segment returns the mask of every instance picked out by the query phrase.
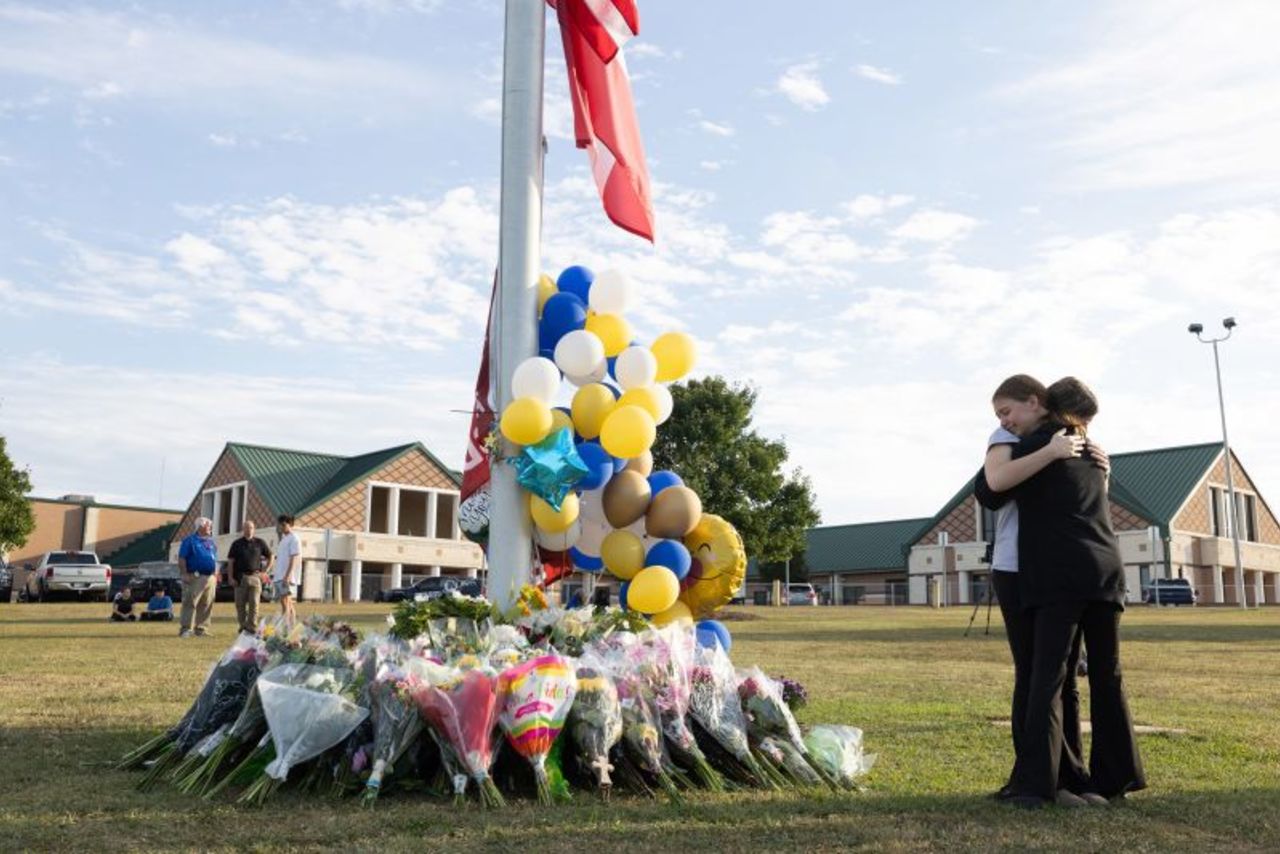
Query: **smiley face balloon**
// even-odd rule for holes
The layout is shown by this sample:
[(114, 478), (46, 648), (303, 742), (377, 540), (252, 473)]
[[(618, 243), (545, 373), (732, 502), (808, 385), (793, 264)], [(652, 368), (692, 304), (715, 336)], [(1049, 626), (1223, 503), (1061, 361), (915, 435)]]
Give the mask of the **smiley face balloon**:
[(682, 583), (682, 590), (679, 597), (688, 607), (695, 620), (706, 617), (728, 602), (740, 588), (745, 577), (747, 561), (741, 537), (733, 526), (722, 518), (713, 514), (703, 513), (697, 525), (683, 540), (692, 557), (692, 567)]

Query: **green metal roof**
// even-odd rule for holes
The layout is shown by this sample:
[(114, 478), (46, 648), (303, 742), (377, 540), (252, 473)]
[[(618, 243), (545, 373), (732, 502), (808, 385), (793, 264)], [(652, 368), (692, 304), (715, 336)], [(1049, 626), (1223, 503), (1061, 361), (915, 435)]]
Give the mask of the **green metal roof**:
[(145, 561), (158, 561), (167, 559), (169, 541), (178, 527), (179, 523), (173, 522), (152, 529), (130, 543), (110, 554), (101, 557), (102, 562), (110, 565), (116, 569), (135, 566)]
[(1146, 511), (1143, 515), (1165, 528), (1169, 525), (1192, 491), (1215, 462), (1222, 450), (1221, 443), (1200, 444), (1111, 455), (1113, 489), (1116, 498), (1123, 504), (1126, 497), (1136, 500)]
[(865, 572), (890, 569), (902, 569), (905, 565), (903, 545), (928, 519), (917, 518), (881, 522), (818, 527), (807, 531), (806, 564), (810, 572)]
[(418, 441), (353, 457), (349, 457), (228, 442), (227, 449), (239, 463), (255, 489), (267, 504), (272, 513), (298, 515), (313, 508), (401, 456), (414, 450), (421, 451), (459, 486), (460, 474), (446, 466)]

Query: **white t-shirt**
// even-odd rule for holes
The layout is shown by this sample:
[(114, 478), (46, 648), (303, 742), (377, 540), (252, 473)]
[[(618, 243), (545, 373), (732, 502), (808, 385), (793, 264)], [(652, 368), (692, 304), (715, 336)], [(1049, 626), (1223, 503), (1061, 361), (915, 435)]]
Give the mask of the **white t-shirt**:
[[(273, 580), (278, 582), (287, 579), (292, 557), (300, 554), (300, 543), (296, 534), (292, 531), (281, 539), (277, 547), (275, 568), (273, 574)], [(296, 574), (291, 583), (297, 584), (300, 580)]]
[[(993, 571), (1018, 572), (1018, 511), (1016, 501), (1010, 500), (996, 511), (995, 534), (991, 565)], [(1019, 437), (1001, 427), (996, 429), (988, 440), (987, 447), (1005, 444), (1016, 444), (1020, 441)]]

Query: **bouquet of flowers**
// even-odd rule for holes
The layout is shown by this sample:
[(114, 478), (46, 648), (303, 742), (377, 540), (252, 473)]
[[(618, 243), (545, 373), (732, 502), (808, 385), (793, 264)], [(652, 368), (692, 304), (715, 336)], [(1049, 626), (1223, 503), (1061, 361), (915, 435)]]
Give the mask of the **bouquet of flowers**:
[(205, 739), (234, 720), (244, 706), (249, 690), (260, 672), (259, 645), (254, 637), (240, 635), (211, 671), (194, 703), (178, 725), (127, 755), (120, 763), (121, 768), (138, 767), (149, 760), (153, 762), (137, 788), (144, 790), (150, 788), (161, 776), (173, 770), (188, 752)]
[(291, 769), (327, 751), (344, 740), (370, 712), (355, 703), (347, 693), (353, 678), (352, 670), (316, 665), (287, 664), (276, 668), (264, 675), (258, 682), (259, 693), (276, 754), (260, 776), (239, 799), (243, 802), (261, 804), (286, 780)]
[(419, 737), (423, 728), (423, 723), (412, 695), (420, 681), (404, 667), (384, 662), (373, 681), (368, 686), (368, 701), (373, 728), (372, 767), (365, 784), (364, 802), (368, 807), (374, 804), (379, 794), (384, 775)]
[(609, 753), (622, 737), (623, 722), (621, 705), (616, 687), (611, 677), (601, 668), (589, 666), (581, 666), (576, 669), (577, 690), (568, 721), (570, 737), (580, 753), (582, 763), (594, 774), (603, 798), (607, 799), (612, 786), (610, 773), (613, 769), (609, 762)]
[(487, 807), (504, 806), (504, 800), (488, 773), (493, 758), (492, 735), (498, 712), (498, 694), (495, 676), (485, 668), (475, 668), (465, 671), (441, 668), (430, 675), (427, 682), (418, 684), (412, 694), (420, 713), (430, 726), (442, 747), (442, 752), (452, 751), (452, 757), (443, 757), (446, 764), (454, 761), (464, 776), (461, 788), (455, 779), (455, 802), (461, 802), (467, 776), (476, 782), (482, 804)]
[(677, 758), (691, 768), (703, 786), (713, 791), (724, 791), (723, 777), (710, 766), (687, 721), (691, 699), (690, 673), (696, 640), (692, 631), (675, 624), (649, 633), (639, 672), (647, 677), (655, 697), (661, 729)]
[[(797, 753), (803, 762), (808, 753), (800, 727), (784, 698), (782, 687), (756, 667), (739, 672), (737, 691), (748, 722), (748, 732), (757, 744), (770, 737), (790, 745), (791, 750), (783, 754), (783, 759)], [(772, 751), (765, 754), (766, 761), (793, 781), (804, 784), (813, 774), (792, 774), (796, 765), (794, 757), (789, 763), (776, 761)], [(839, 787), (833, 779), (827, 779), (821, 767), (813, 767), (812, 771), (833, 787)]]
[(785, 775), (797, 784), (807, 786), (820, 786), (827, 782), (806, 759), (804, 754), (787, 740), (765, 735), (758, 743), (757, 748), (760, 754)]
[(751, 752), (747, 732), (747, 723), (738, 698), (733, 667), (723, 649), (717, 645), (714, 649), (700, 646), (696, 648), (691, 677), (690, 715), (713, 744), (718, 747), (717, 755), (724, 763), (722, 770), (748, 784), (777, 788), (776, 780), (763, 768)]
[(577, 690), (577, 675), (569, 661), (554, 653), (527, 660), (503, 672), (498, 681), (502, 702), (498, 720), (512, 747), (533, 766), (539, 801), (544, 804), (553, 803), (546, 765), (546, 759), (567, 718)]
[(812, 728), (803, 738), (814, 768), (820, 768), (843, 788), (856, 790), (858, 779), (870, 770), (876, 759), (876, 754), (864, 754), (862, 744), (862, 731), (855, 727), (839, 725), (819, 725)]

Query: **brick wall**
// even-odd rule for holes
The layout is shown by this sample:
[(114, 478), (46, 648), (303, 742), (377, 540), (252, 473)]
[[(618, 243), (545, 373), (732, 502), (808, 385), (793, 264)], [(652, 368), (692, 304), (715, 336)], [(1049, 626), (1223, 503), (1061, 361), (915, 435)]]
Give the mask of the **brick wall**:
[(457, 487), (454, 481), (427, 456), (416, 448), (394, 460), (368, 477), (344, 490), (298, 518), (298, 526), (312, 528), (330, 528), (335, 530), (364, 531), (368, 481), (378, 481), (456, 491)]

